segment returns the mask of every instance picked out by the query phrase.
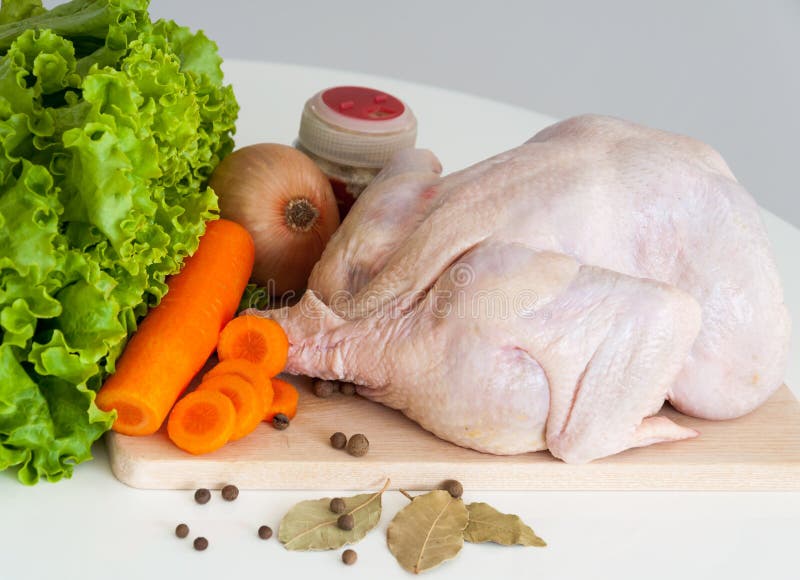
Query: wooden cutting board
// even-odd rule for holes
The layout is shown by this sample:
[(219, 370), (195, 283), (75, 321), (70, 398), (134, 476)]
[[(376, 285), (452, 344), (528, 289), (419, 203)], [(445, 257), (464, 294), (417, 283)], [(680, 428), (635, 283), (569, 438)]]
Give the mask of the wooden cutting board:
[[(388, 477), (392, 488), (429, 489), (450, 478), (458, 479), (471, 490), (800, 490), (800, 404), (785, 385), (763, 407), (742, 418), (721, 422), (709, 422), (684, 416), (667, 407), (661, 413), (701, 432), (697, 439), (635, 449), (585, 465), (568, 465), (543, 452), (512, 456), (493, 456), (454, 446), (423, 430), (398, 412), (355, 396), (335, 395), (326, 400), (313, 396), (307, 378), (289, 377), (300, 389), (300, 412), (287, 431), (278, 431), (263, 422), (253, 434), (200, 458), (182, 452), (170, 442), (163, 431), (149, 437), (129, 437), (109, 432), (107, 440), (113, 473), (121, 481), (136, 488), (167, 489), (219, 488), (230, 482), (247, 489), (360, 490), (379, 488)], [(371, 443), (368, 455), (359, 459), (330, 447), (329, 436), (336, 431), (366, 434)]]

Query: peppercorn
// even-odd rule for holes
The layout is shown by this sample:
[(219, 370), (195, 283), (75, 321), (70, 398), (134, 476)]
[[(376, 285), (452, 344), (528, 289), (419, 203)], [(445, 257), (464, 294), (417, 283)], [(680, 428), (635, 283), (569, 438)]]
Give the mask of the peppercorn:
[(330, 511), (337, 514), (343, 514), (347, 509), (345, 501), (341, 498), (333, 498), (330, 502)]
[(344, 449), (347, 444), (347, 438), (345, 434), (341, 432), (335, 432), (330, 438), (331, 444), (333, 448), (338, 449)]
[(347, 396), (353, 396), (356, 392), (356, 386), (352, 383), (341, 383), (339, 390), (340, 390), (341, 394)]
[(288, 428), (290, 424), (290, 420), (285, 414), (281, 413), (277, 413), (273, 418), (272, 423), (273, 427), (278, 430), (284, 430)]
[(348, 565), (353, 565), (357, 560), (357, 554), (353, 549), (348, 549), (343, 552), (342, 556), (342, 560), (344, 564)]
[(351, 437), (347, 443), (347, 451), (351, 456), (360, 457), (367, 454), (369, 447), (369, 442), (366, 436), (362, 434), (356, 434)]
[(354, 517), (353, 515), (348, 513), (340, 516), (337, 520), (337, 525), (341, 530), (349, 531), (353, 529), (355, 524)]
[(267, 540), (272, 537), (273, 533), (272, 529), (266, 525), (261, 525), (258, 530), (258, 535), (260, 539)]
[(453, 498), (457, 499), (461, 497), (463, 493), (463, 486), (459, 481), (455, 480), (446, 480), (443, 485), (443, 489), (447, 491)]
[(204, 551), (208, 546), (208, 540), (204, 537), (198, 537), (194, 539), (193, 544), (194, 549), (198, 551)]
[(314, 380), (312, 388), (315, 395), (320, 398), (327, 398), (331, 396), (337, 389), (337, 383), (334, 381), (324, 380)]
[(182, 539), (187, 537), (190, 531), (188, 525), (184, 523), (182, 523), (177, 526), (176, 525), (175, 534), (177, 537)]
[(205, 488), (201, 488), (195, 491), (194, 497), (195, 501), (199, 504), (207, 504), (211, 497), (210, 491)]
[(232, 501), (236, 500), (239, 494), (239, 489), (235, 485), (229, 484), (222, 488), (221, 493), (223, 499), (227, 501)]

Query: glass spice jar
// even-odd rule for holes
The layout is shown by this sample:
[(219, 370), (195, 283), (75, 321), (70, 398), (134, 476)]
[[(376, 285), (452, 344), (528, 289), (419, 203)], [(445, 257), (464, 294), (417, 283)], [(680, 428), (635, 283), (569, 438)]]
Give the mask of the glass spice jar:
[(310, 157), (330, 180), (338, 205), (341, 219), (343, 219), (357, 198), (397, 151), (415, 145), (417, 130), (417, 122), (413, 113), (402, 101), (391, 95), (372, 88), (349, 86), (327, 88), (317, 93), (306, 102), (302, 115), (299, 132), (295, 147)]

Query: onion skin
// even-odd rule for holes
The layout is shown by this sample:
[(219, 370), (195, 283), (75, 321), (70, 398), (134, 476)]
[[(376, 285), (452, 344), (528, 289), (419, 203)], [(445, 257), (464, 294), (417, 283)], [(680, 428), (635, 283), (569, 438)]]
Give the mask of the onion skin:
[(254, 282), (265, 287), (275, 296), (296, 297), (305, 289), (311, 270), (320, 257), (328, 241), (339, 225), (338, 208), (329, 180), (310, 158), (294, 148), (278, 144), (257, 144), (238, 149), (225, 158), (214, 171), (209, 184), (218, 196), (221, 216), (245, 227), (255, 241), (255, 263), (252, 276)]

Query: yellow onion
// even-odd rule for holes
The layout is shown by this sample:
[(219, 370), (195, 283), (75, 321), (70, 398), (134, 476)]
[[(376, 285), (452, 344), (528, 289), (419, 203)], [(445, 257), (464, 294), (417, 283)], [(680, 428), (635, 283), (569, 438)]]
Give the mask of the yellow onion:
[(299, 293), (304, 289), (313, 266), (319, 259), (328, 241), (339, 225), (338, 208), (329, 181), (312, 160), (294, 148), (278, 144), (257, 144), (238, 149), (224, 159), (213, 173), (210, 184), (219, 197), (221, 216), (244, 226), (254, 239), (256, 251), (252, 281), (267, 288), (275, 295), (283, 295), (289, 292)]

